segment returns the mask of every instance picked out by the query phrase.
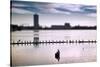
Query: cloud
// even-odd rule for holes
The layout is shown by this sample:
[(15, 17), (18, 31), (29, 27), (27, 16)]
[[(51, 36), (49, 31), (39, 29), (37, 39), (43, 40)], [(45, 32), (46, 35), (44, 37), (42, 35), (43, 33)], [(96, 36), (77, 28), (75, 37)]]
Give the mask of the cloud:
[(13, 13), (22, 14), (34, 14), (30, 11), (21, 9), (16, 8), (12, 8), (11, 12)]
[(50, 4), (45, 5), (41, 6), (42, 5), (37, 6), (35, 5), (40, 11), (42, 13), (55, 13), (66, 14), (70, 14), (70, 12), (66, 12), (62, 11), (56, 9), (54, 5)]
[(81, 5), (69, 4), (65, 5), (67, 4), (63, 5), (62, 5), (58, 8), (60, 8), (71, 11), (81, 11), (80, 6), (81, 8)]
[(84, 6), (80, 8), (82, 10), (86, 13), (96, 13), (97, 11), (96, 10), (96, 6)]
[[(17, 2), (13, 1), (15, 2), (12, 2), (12, 8), (13, 12), (18, 13), (29, 13), (30, 15), (30, 11), (32, 13), (38, 12), (39, 13), (57, 13), (66, 14), (70, 14), (71, 13), (67, 12), (56, 10), (54, 4), (44, 3), (31, 3), (30, 5), (30, 2), (25, 3), (27, 2), (19, 2), (21, 3)], [(15, 10), (15, 8), (16, 8), (16, 9)]]
[(92, 16), (92, 14), (95, 15), (96, 13), (96, 6), (91, 5), (87, 5), (73, 4), (64, 4), (50, 3), (36, 2), (32, 2), (18, 1), (12, 1), (12, 7), (11, 7), (13, 11), (13, 12), (20, 13), (30, 13), (28, 14), (32, 13), (36, 13), (34, 12), (39, 13), (55, 13), (68, 14), (72, 14), (76, 13), (79, 14), (83, 14)]
[(87, 14), (87, 16), (92, 17), (96, 17), (98, 15), (95, 13), (90, 13), (92, 14)]
[(22, 4), (14, 3), (13, 5), (12, 3), (12, 7), (16, 6), (17, 7), (24, 7), (28, 5)]

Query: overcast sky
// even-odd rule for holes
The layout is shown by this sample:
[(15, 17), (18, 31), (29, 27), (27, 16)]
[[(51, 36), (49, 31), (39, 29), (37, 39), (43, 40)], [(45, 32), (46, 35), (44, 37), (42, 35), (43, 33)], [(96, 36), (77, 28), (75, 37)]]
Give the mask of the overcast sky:
[(11, 11), (12, 15), (12, 24), (25, 25), (33, 25), (33, 19), (34, 21), (33, 17), (34, 13), (40, 14), (39, 15), (39, 24), (43, 26), (59, 25), (64, 25), (65, 22), (67, 22), (71, 24), (72, 26), (77, 25), (83, 25), (92, 26), (96, 25), (96, 5), (85, 5), (75, 4), (71, 4), (53, 3), (34, 2), (18, 1), (12, 1)]

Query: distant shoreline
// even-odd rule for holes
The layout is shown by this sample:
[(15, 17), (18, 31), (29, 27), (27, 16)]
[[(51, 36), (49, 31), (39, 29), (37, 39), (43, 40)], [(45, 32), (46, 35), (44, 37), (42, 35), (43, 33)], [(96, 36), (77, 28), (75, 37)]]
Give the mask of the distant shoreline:
[(28, 30), (96, 30), (98, 28), (95, 26), (72, 26), (74, 27), (70, 26), (56, 26), (48, 27), (44, 27), (38, 26), (40, 27), (28, 26), (22, 26), (14, 25), (10, 25), (10, 31), (15, 31)]
[(25, 30), (15, 30), (10, 32), (21, 31), (33, 31), (38, 30), (36, 31), (45, 30), (98, 30), (96, 29), (37, 29), (29, 30), (23, 29)]

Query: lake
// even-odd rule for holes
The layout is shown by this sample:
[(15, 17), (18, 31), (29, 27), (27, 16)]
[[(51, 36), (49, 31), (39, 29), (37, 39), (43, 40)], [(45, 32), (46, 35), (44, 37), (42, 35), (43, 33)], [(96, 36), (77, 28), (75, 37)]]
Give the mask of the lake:
[[(42, 44), (38, 44), (38, 46), (35, 46), (31, 44), (29, 45), (22, 45), (24, 46), (18, 45), (20, 46), (16, 45), (12, 46), (11, 44), (12, 54), (12, 63), (14, 66), (18, 66), (35, 65), (52, 64), (70, 63), (75, 63), (80, 62), (78, 63), (85, 62), (95, 62), (96, 60), (96, 48), (97, 50), (96, 45), (97, 47), (96, 43), (64, 43), (60, 44), (58, 43), (52, 44), (54, 43), (49, 44), (45, 44), (46, 43)], [(12, 38), (11, 36), (12, 41), (10, 42), (25, 41), (34, 41), (34, 38), (37, 37), (39, 38), (39, 41), (50, 41), (48, 40), (52, 41), (67, 40), (96, 40), (97, 38), (96, 39), (97, 31), (95, 30), (41, 30), (31, 31), (25, 30), (23, 31), (16, 31), (11, 33)], [(55, 53), (56, 53), (59, 48), (60, 54), (60, 60), (55, 59)]]

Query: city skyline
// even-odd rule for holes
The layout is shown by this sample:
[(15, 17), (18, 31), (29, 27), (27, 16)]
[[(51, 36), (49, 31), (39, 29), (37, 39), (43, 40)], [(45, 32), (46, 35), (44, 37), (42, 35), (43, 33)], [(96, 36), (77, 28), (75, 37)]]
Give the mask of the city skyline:
[(56, 25), (58, 24), (54, 25), (49, 26), (51, 27), (46, 26), (44, 27), (39, 24), (39, 14), (34, 14), (33, 17), (34, 21), (33, 19), (33, 26), (26, 26), (20, 25), (22, 26), (11, 24), (11, 31), (22, 30), (66, 30), (64, 29), (69, 30), (84, 30), (85, 29), (96, 30), (97, 27), (95, 26), (97, 25), (93, 26), (81, 26), (79, 25), (71, 26), (70, 23), (67, 22), (62, 25)]
[[(80, 15), (77, 15), (77, 17), (73, 16), (75, 17), (71, 17), (66, 15), (58, 14), (59, 15), (55, 14), (39, 14), (39, 25), (45, 27), (46, 26), (50, 27), (52, 25), (62, 25), (67, 22), (68, 23), (70, 23), (72, 27), (73, 26), (79, 25), (82, 26), (95, 26), (96, 24), (96, 18), (91, 17), (91, 18), (83, 16), (80, 18)], [(23, 14), (17, 14), (15, 15), (16, 14), (12, 15), (12, 23), (10, 24), (14, 24), (26, 26), (33, 26), (34, 25), (33, 22), (34, 22), (33, 19), (34, 21), (33, 15)]]

